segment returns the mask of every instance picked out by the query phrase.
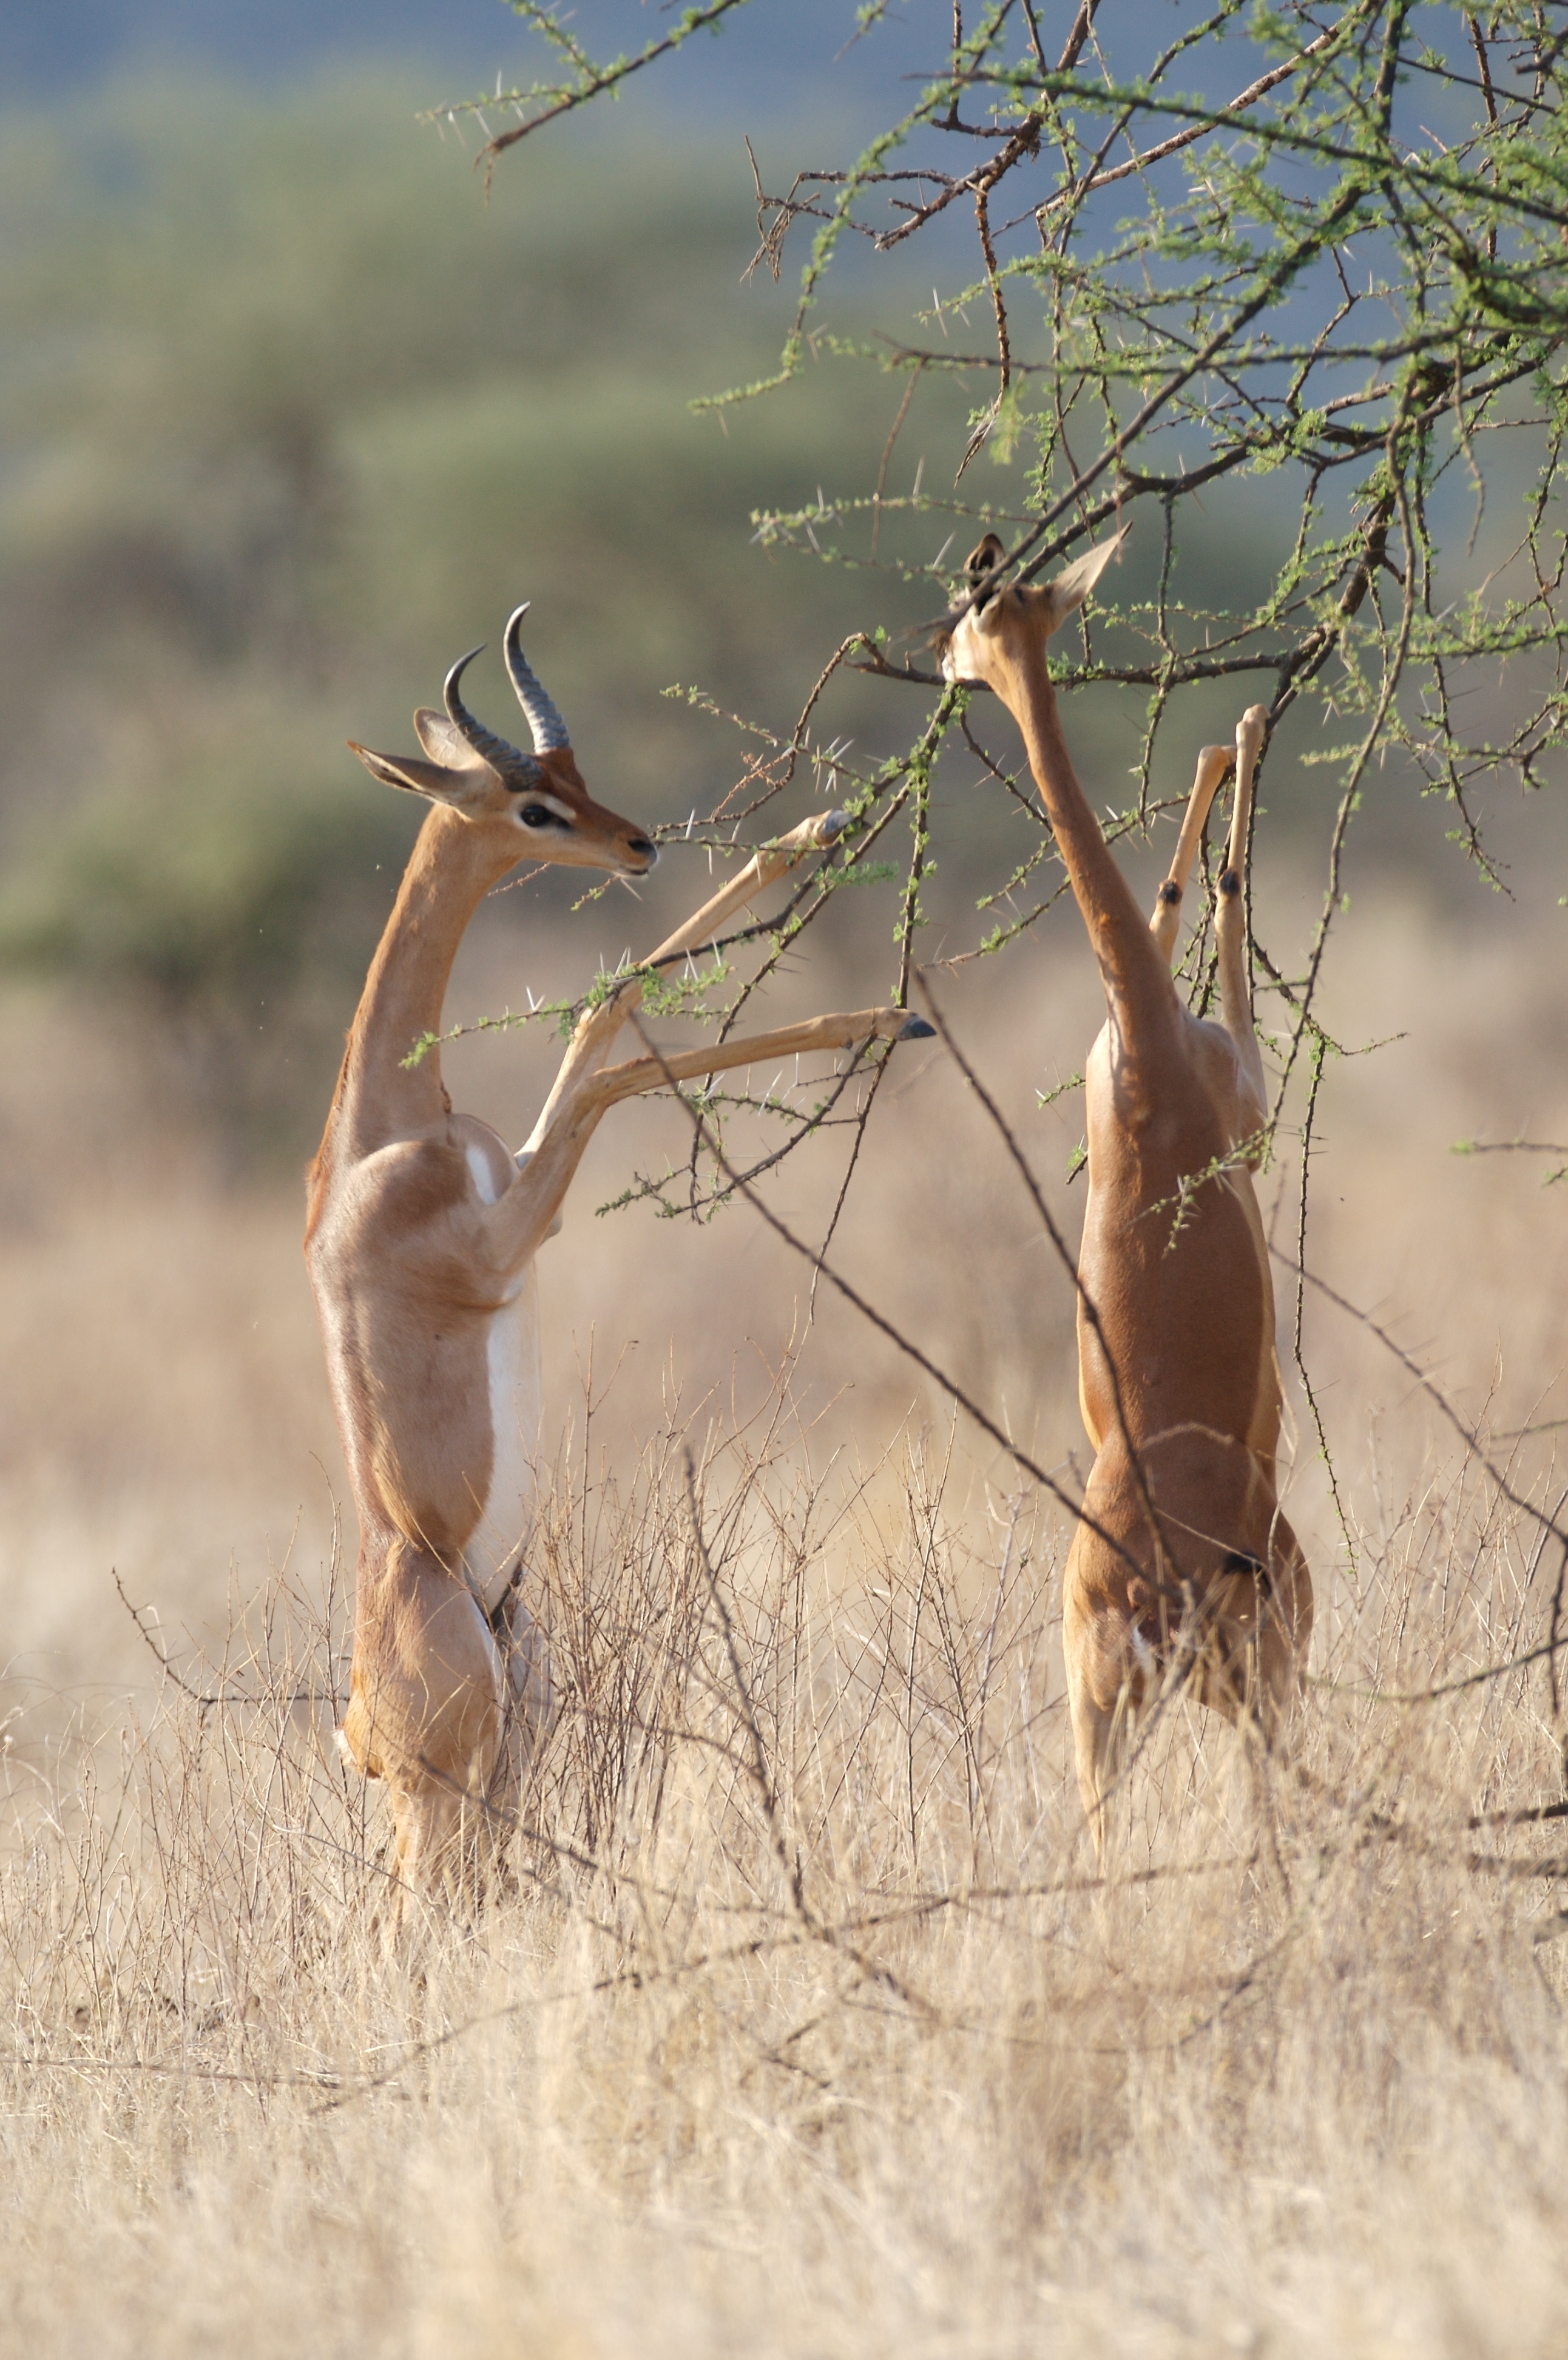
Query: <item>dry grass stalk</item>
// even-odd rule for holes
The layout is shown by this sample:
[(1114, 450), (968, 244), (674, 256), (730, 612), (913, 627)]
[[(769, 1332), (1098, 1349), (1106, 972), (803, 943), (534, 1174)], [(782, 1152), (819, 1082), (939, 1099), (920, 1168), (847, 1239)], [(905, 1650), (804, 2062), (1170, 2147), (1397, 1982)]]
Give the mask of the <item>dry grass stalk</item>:
[[(1296, 1775), (1281, 1775), (1261, 1849), (1231, 1739), (1173, 1698), (1133, 1767), (1116, 1854), (1096, 1876), (1068, 1780), (1053, 1532), (1024, 1496), (965, 1505), (950, 1441), (916, 1444), (855, 1479), (814, 1475), (783, 1389), (748, 1427), (691, 1432), (674, 1416), (629, 1476), (595, 1479), (584, 1451), (562, 1455), (537, 1554), (561, 1701), (509, 1844), (509, 1886), (471, 1927), (430, 1918), (417, 1973), (386, 1963), (372, 1926), (390, 1856), (379, 1798), (343, 1775), (329, 1740), (342, 1660), (340, 1600), (279, 1580), (235, 1620), (223, 1660), (179, 1668), (148, 1719), (78, 1735), (51, 1781), (17, 1784), (0, 1897), (7, 2032), (8, 2323), (64, 2349), (193, 2351), (223, 2320), (248, 2349), (668, 2351), (1413, 2351), (1552, 2349), (1568, 2322), (1562, 2272), (1563, 1849), (1553, 1824), (1466, 1824), (1556, 1797), (1562, 1766), (1539, 1667), (1409, 1706), (1382, 1699), (1515, 1653), (1551, 1586), (1535, 1532), (1475, 1464), (1432, 1465), (1423, 1495), (1370, 1502), (1356, 1590), (1329, 1625)], [(77, 2269), (82, 2212), (93, 2220), (93, 2271)]]

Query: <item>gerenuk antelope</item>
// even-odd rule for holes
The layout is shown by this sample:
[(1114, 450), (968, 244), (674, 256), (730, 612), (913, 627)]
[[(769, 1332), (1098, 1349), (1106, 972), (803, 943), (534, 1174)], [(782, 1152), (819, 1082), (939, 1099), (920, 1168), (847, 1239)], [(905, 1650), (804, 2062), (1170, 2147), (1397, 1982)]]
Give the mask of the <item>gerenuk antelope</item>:
[(1210, 804), (1233, 760), (1228, 748), (1203, 748), (1172, 868), (1145, 923), (1077, 779), (1062, 733), (1046, 656), (1049, 638), (1089, 594), (1117, 544), (1101, 544), (1041, 588), (1000, 585), (1001, 542), (989, 534), (968, 561), (976, 600), (946, 634), (942, 662), (947, 678), (991, 686), (1015, 718), (1101, 973), (1108, 1015), (1085, 1066), (1088, 1191), (1079, 1266), (1078, 1338), (1081, 1411), (1095, 1456), (1063, 1581), (1064, 1648), (1079, 1787), (1097, 1847), (1103, 1849), (1105, 1805), (1138, 1710), (1166, 1680), (1183, 1677), (1199, 1699), (1275, 1745), (1301, 1681), (1313, 1612), (1310, 1572), (1278, 1499), (1276, 1464), (1282, 1406), (1271, 1274), (1251, 1176), (1267, 1120), (1264, 1076), (1252, 1015), (1245, 882), (1254, 770), (1268, 727), (1264, 708), (1251, 707), (1236, 729), (1235, 811), (1214, 910), (1223, 1025), (1196, 1019), (1180, 999), (1171, 973), (1182, 892)]
[[(447, 675), (443, 710), (415, 713), (421, 756), (387, 756), (350, 743), (372, 776), (430, 802), (357, 1008), (321, 1144), (308, 1175), (307, 1259), (325, 1342), (329, 1379), (360, 1523), (350, 1697), (338, 1743), (360, 1772), (387, 1782), (397, 1834), (392, 1938), (409, 1888), (461, 1894), (508, 1774), (515, 1777), (550, 1710), (548, 1655), (523, 1590), (544, 1400), (534, 1254), (551, 1229), (589, 1137), (610, 1104), (677, 1080), (763, 1060), (931, 1031), (897, 1008), (825, 1016), (715, 1047), (604, 1065), (606, 1051), (642, 996), (637, 977), (582, 1020), (528, 1143), (516, 1155), (486, 1123), (453, 1111), (433, 1048), (410, 1065), (412, 1047), (438, 1029), (453, 956), (479, 901), (523, 858), (644, 875), (658, 857), (646, 834), (589, 797), (561, 716), (522, 654), (519, 606), (504, 635), (506, 666), (532, 731), (528, 755), (479, 725), (460, 698), (466, 656)], [(754, 859), (646, 962), (648, 969), (710, 942), (724, 918), (842, 830), (842, 814), (810, 819)]]

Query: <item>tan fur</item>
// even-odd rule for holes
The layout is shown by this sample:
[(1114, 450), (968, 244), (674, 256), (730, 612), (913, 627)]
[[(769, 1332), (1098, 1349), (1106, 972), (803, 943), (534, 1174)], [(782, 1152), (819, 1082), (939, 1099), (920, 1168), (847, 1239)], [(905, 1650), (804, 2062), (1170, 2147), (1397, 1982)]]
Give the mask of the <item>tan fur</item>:
[[(493, 1618), (474, 1560), (495, 1457), (488, 1351), (495, 1322), (514, 1319), (537, 1384), (539, 1338), (528, 1265), (552, 1228), (588, 1139), (609, 1104), (679, 1077), (900, 1033), (908, 1012), (883, 1009), (822, 1018), (710, 1050), (604, 1066), (612, 1041), (642, 996), (637, 981), (583, 1020), (527, 1150), (517, 1159), (490, 1128), (452, 1109), (435, 1051), (407, 1065), (414, 1043), (438, 1031), (451, 964), (478, 901), (525, 857), (637, 873), (653, 865), (653, 847), (625, 820), (590, 800), (569, 748), (540, 757), (544, 792), (570, 806), (571, 821), (526, 838), (517, 813), (528, 792), (477, 757), (448, 717), (425, 709), (415, 716), (424, 757), (389, 757), (354, 748), (373, 774), (432, 800), (354, 1021), (321, 1148), (309, 1171), (306, 1251), (360, 1527), (351, 1696), (339, 1738), (348, 1758), (391, 1790), (399, 1884), (388, 1931), (395, 1935), (408, 1888), (464, 1899), (487, 1831), (517, 1793), (522, 1765), (550, 1710), (548, 1653), (517, 1578)], [(658, 961), (708, 942), (724, 917), (835, 835), (843, 820), (822, 814), (761, 853), (653, 955)], [(492, 1202), (475, 1183), (473, 1154), (494, 1185)]]
[[(989, 684), (1016, 718), (1105, 983), (1108, 1018), (1085, 1066), (1089, 1190), (1078, 1273), (1101, 1330), (1079, 1302), (1080, 1403), (1096, 1457), (1064, 1578), (1064, 1644), (1080, 1790), (1098, 1846), (1103, 1841), (1103, 1808), (1132, 1720), (1166, 1677), (1182, 1675), (1203, 1703), (1277, 1741), (1301, 1681), (1313, 1612), (1310, 1573), (1278, 1501), (1275, 1460), (1281, 1416), (1271, 1276), (1244, 1143), (1258, 1133), (1267, 1114), (1263, 1071), (1251, 1016), (1243, 884), (1253, 771), (1268, 723), (1262, 707), (1251, 708), (1237, 729), (1236, 811), (1215, 911), (1224, 1024), (1197, 1021), (1181, 1003), (1170, 977), (1181, 899), (1207, 810), (1231, 760), (1225, 749), (1204, 748), (1173, 868), (1149, 925), (1143, 923), (1072, 767), (1047, 667), (1047, 639), (1088, 591), (1116, 544), (1107, 544), (1043, 589), (1007, 588), (959, 619), (943, 651), (948, 677)], [(969, 562), (977, 579), (1001, 552), (990, 536)]]

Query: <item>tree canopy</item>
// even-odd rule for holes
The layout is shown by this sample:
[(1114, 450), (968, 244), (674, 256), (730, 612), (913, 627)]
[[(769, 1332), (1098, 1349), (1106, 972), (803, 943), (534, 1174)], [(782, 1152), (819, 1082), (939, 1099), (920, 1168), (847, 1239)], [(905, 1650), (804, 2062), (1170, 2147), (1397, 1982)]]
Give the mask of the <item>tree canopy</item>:
[[(798, 303), (775, 369), (702, 397), (723, 416), (779, 393), (815, 362), (893, 378), (887, 436), (864, 477), (837, 476), (807, 505), (756, 507), (760, 541), (863, 575), (861, 634), (822, 650), (824, 667), (859, 666), (929, 701), (904, 758), (853, 773), (863, 843), (887, 854), (893, 814), (909, 814), (896, 983), (907, 989), (933, 847), (929, 788), (932, 766), (955, 740), (1026, 805), (1029, 792), (981, 743), (987, 724), (886, 620), (875, 577), (927, 578), (939, 611), (969, 542), (995, 528), (1019, 577), (1038, 576), (1094, 538), (1127, 529), (1127, 558), (1057, 669), (1064, 683), (1118, 687), (1121, 734), (1138, 700), (1135, 794), (1111, 827), (1141, 830), (1174, 801), (1203, 726), (1253, 700), (1268, 705), (1276, 765), (1294, 754), (1332, 811), (1320, 922), (1297, 974), (1255, 945), (1279, 1002), (1279, 1109), (1298, 1069), (1331, 1046), (1312, 1013), (1347, 838), (1373, 767), (1446, 803), (1449, 834), (1494, 883), (1479, 792), (1509, 770), (1530, 790), (1552, 779), (1565, 728), (1562, 455), (1568, 298), (1568, 139), (1561, 13), (1521, 0), (1484, 7), (1388, 0), (1111, 9), (1083, 0), (1063, 34), (1036, 0), (935, 0), (917, 16), (928, 68), (910, 91), (889, 77), (887, 120), (857, 155), (816, 155), (772, 182), (755, 161), (758, 268), (779, 277), (803, 236)], [(494, 177), (519, 169), (518, 150), (647, 69), (676, 72), (684, 46), (759, 0), (707, 0), (621, 56), (593, 54), (581, 11), (512, 0), (547, 63), (541, 78), (483, 103), (484, 166)], [(973, 947), (994, 952), (1031, 925), (1062, 891), (1044, 824), (1031, 850), (991, 879), (981, 905), (1007, 909)], [(793, 776), (823, 691), (819, 679), (797, 737), (709, 815), (754, 819)], [(911, 333), (870, 329), (878, 270), (934, 285)], [(924, 402), (956, 384), (942, 463), (898, 465)], [(859, 8), (854, 38), (877, 40), (890, 16), (887, 0)], [(1201, 999), (1213, 970), (1202, 936), (1188, 960)]]

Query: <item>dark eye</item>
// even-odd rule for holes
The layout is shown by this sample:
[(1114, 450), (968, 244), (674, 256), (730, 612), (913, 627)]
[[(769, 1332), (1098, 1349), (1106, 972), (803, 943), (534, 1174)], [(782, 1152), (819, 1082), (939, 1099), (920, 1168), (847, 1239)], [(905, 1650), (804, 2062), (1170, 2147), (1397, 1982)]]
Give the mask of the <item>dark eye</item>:
[(518, 814), (524, 825), (535, 829), (548, 827), (555, 824), (555, 816), (547, 807), (536, 803), (522, 805)]

